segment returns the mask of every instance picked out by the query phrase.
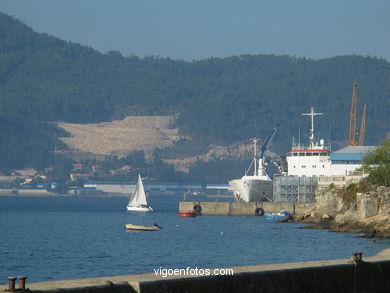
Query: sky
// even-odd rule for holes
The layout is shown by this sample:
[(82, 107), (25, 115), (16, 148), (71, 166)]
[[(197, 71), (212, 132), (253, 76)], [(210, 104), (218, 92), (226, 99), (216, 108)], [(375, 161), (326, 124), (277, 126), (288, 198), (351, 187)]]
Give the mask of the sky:
[(309, 0), (234, 0), (54, 0), (0, 0), (0, 11), (15, 17), (38, 32), (44, 32), (65, 40), (87, 45), (103, 53), (113, 50), (120, 51), (125, 57), (132, 54), (142, 57), (151, 55), (191, 61), (213, 57), (223, 57), (246, 54), (270, 54), (312, 58), (317, 59), (349, 54), (368, 55), (390, 60), (390, 0), (329, 0), (325, 1)]

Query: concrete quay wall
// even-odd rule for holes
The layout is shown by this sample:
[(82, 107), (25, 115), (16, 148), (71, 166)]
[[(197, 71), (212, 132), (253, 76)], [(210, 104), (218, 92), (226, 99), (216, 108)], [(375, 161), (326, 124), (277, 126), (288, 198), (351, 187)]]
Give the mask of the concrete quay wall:
[(37, 190), (31, 189), (0, 189), (0, 196), (60, 196), (62, 195), (57, 193), (46, 191), (48, 190), (40, 189), (35, 189)]
[[(99, 278), (35, 283), (25, 283), (30, 292), (55, 293), (61, 292), (76, 293), (99, 292), (104, 293), (122, 293), (129, 292), (146, 293), (153, 292), (168, 293), (185, 292), (189, 293), (234, 292), (240, 293), (251, 292), (255, 293), (282, 292), (296, 293), (309, 292), (390, 292), (390, 248), (375, 256), (363, 259), (363, 262), (356, 263), (350, 259), (264, 265), (233, 267), (234, 275), (216, 276), (169, 276), (165, 278), (153, 273), (136, 275), (103, 277)], [(0, 292), (8, 292), (6, 286), (0, 286)]]
[(311, 209), (315, 207), (315, 203), (286, 203), (264, 202), (179, 202), (179, 212), (184, 212), (193, 210), (195, 206), (201, 206), (201, 214), (207, 216), (255, 216), (257, 208), (262, 208), (264, 211), (269, 213), (278, 212), (282, 210), (295, 214), (303, 214), (307, 210)]

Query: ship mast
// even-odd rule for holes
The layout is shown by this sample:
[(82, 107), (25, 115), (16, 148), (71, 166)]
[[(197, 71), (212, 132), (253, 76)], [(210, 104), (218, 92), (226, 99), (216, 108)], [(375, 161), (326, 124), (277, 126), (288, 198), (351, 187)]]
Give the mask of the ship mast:
[(257, 144), (259, 140), (259, 139), (255, 137), (256, 138), (251, 139), (252, 143), (253, 141), (254, 147), (254, 159), (253, 157), (254, 171), (253, 176), (258, 176), (257, 158)]
[(305, 113), (301, 115), (308, 116), (312, 117), (311, 118), (311, 123), (310, 136), (309, 141), (310, 139), (310, 149), (313, 149), (315, 144), (314, 141), (314, 116), (322, 115), (324, 113), (315, 113), (313, 107), (311, 107), (311, 112), (309, 113)]

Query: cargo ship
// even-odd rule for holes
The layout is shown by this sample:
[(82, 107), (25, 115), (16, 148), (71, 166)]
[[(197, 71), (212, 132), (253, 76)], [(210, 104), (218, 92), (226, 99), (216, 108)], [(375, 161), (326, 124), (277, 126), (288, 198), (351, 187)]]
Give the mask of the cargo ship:
[[(264, 154), (267, 148), (267, 146), (271, 141), (279, 126), (277, 123), (271, 135), (266, 140), (261, 148), (260, 155), (257, 155), (258, 151), (258, 142), (261, 141), (257, 138), (253, 138), (252, 140), (254, 148), (254, 154), (252, 162), (248, 169), (245, 173), (243, 177), (239, 179), (230, 180), (229, 183), (236, 201), (248, 202), (273, 201), (273, 183), (271, 179), (266, 172), (265, 164), (264, 159)], [(254, 172), (250, 175), (251, 170)]]

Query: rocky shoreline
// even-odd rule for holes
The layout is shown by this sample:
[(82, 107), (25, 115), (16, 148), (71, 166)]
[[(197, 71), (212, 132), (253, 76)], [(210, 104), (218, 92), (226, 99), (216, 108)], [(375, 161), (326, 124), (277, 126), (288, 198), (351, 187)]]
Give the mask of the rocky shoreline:
[(309, 224), (301, 228), (312, 229), (314, 228), (325, 229), (336, 232), (348, 232), (361, 234), (362, 237), (381, 237), (390, 238), (390, 187), (380, 186), (373, 190), (364, 193), (349, 191), (345, 188), (339, 189), (329, 187), (318, 191), (316, 195), (316, 206), (311, 210), (306, 211), (301, 215), (296, 215), (292, 221), (296, 222)]

